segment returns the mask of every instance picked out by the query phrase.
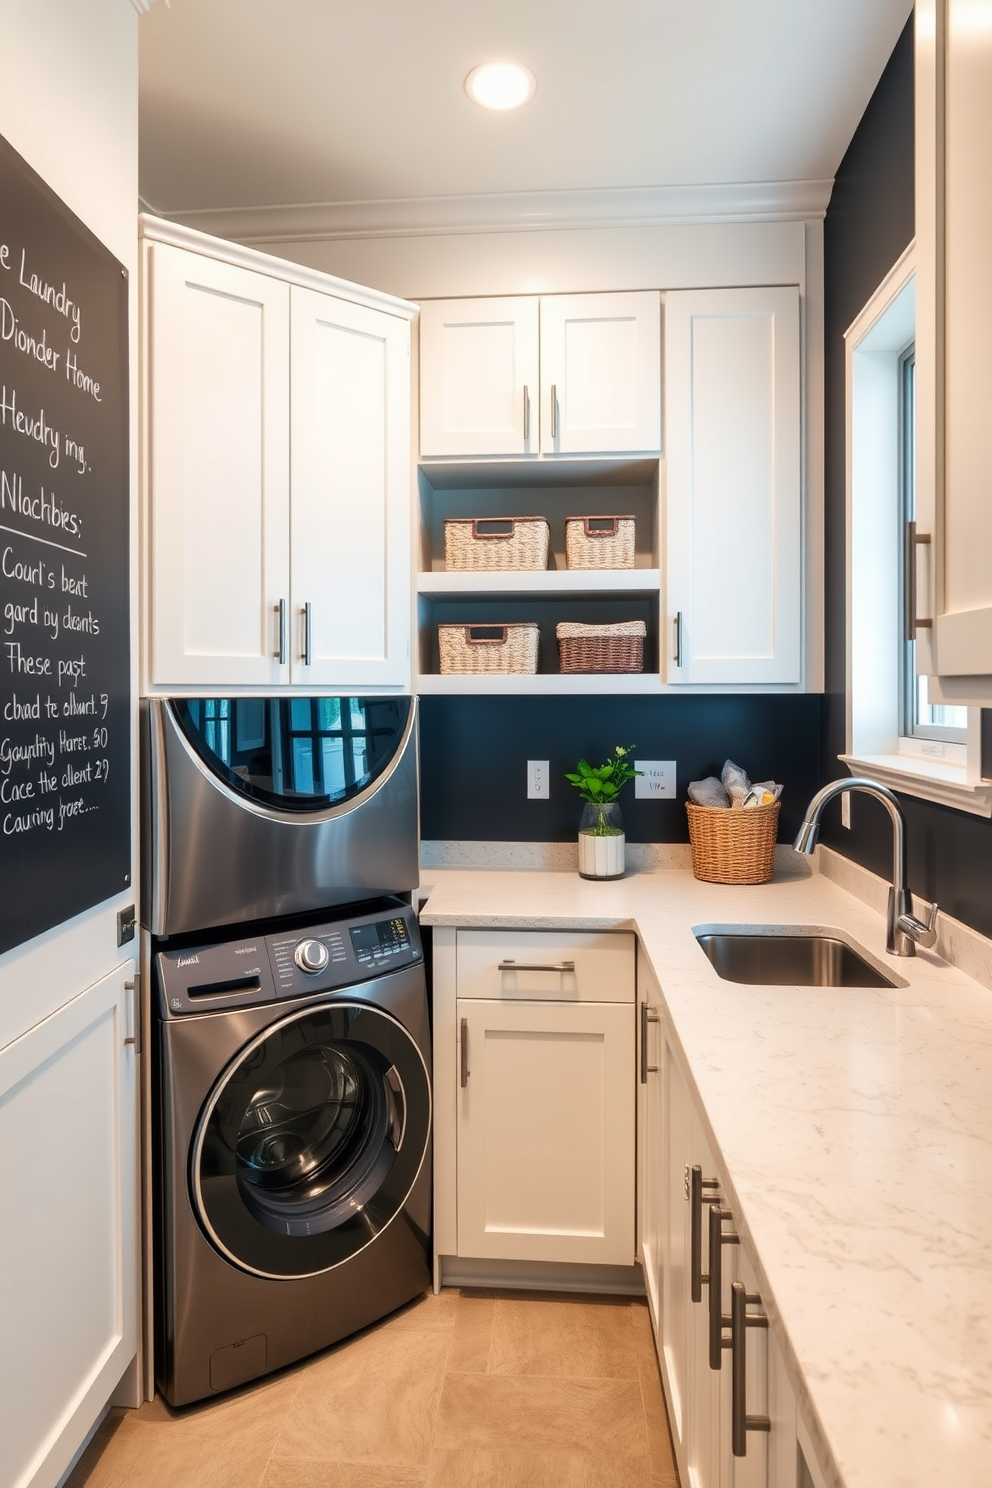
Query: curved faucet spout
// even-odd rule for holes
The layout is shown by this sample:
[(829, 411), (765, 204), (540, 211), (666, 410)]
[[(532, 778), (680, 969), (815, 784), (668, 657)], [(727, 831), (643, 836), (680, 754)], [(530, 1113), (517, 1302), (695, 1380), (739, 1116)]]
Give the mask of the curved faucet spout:
[(867, 777), (852, 777), (831, 782), (816, 793), (810, 802), (794, 844), (795, 851), (811, 856), (816, 844), (822, 810), (828, 802), (848, 791), (860, 791), (875, 797), (887, 808), (893, 826), (893, 867), (887, 914), (887, 950), (893, 954), (905, 956), (914, 955), (917, 941), (932, 945), (936, 935), (935, 927), (936, 905), (926, 926), (914, 918), (912, 911), (912, 898), (908, 888), (907, 873), (905, 820), (898, 799), (888, 787)]

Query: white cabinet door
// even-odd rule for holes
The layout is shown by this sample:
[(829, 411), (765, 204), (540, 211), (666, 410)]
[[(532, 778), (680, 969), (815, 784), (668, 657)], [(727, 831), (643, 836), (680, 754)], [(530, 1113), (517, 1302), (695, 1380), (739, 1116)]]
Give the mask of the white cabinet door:
[(539, 398), (538, 301), (535, 296), (424, 302), (420, 318), (420, 458), (455, 456), (530, 455), (539, 451)]
[(409, 325), (404, 319), (296, 286), (292, 287), (292, 429), (291, 462), (292, 680), (301, 684), (328, 687), (404, 685), (409, 678)]
[(666, 296), (667, 617), (665, 632), (669, 682), (693, 684), (796, 684), (802, 677), (802, 594), (799, 304), (797, 288), (788, 287), (674, 292)]
[(661, 372), (660, 299), (657, 291), (602, 294), (559, 295), (543, 297), (540, 303), (541, 399), (541, 449), (548, 454), (631, 452), (659, 452), (661, 445)]
[(643, 957), (638, 968), (639, 1043), (638, 1218), (639, 1248), (650, 1315), (656, 1339), (662, 1337), (662, 1292), (665, 1276), (664, 1255), (664, 1225), (666, 1213), (666, 1130), (663, 1096), (663, 1038), (658, 984)]
[(146, 615), (150, 628), (150, 682), (164, 686), (229, 683), (262, 686), (289, 680), (279, 658), (279, 605), (289, 600), (289, 288), (275, 279), (160, 243), (150, 247), (147, 416), (147, 449), (150, 582)]
[(992, 194), (987, 167), (992, 143), (992, 33), (973, 0), (919, 0), (916, 17), (917, 383), (917, 527), (933, 539), (933, 563), (920, 571), (918, 613), (933, 619), (933, 628), (918, 633), (918, 664), (941, 679), (930, 695), (949, 703), (992, 703), (992, 506), (989, 479), (992, 439), (987, 396), (992, 297), (986, 247), (992, 224)]
[(125, 1044), (133, 1014), (123, 982), (134, 975), (130, 962), (84, 992), (0, 1052), (0, 1186), (10, 1206), (4, 1228), (0, 1274), (0, 1336), (7, 1364), (0, 1401), (0, 1480), (10, 1488), (54, 1488), (104, 1407), (136, 1351), (137, 1181), (136, 1172), (136, 1062), (133, 1044)]
[(628, 1265), (634, 1261), (635, 1045), (633, 1004), (505, 1003), (459, 999), (457, 1010), (462, 1077), (458, 1105), (458, 1255), (469, 1257)]

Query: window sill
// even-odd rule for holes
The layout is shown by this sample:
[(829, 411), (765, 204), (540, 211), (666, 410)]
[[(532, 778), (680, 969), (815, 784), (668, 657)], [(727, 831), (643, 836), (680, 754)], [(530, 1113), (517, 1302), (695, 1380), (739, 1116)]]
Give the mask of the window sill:
[(866, 775), (897, 791), (982, 817), (992, 818), (992, 780), (968, 781), (966, 767), (919, 756), (897, 754), (863, 755), (859, 756), (842, 754), (837, 757), (854, 774)]

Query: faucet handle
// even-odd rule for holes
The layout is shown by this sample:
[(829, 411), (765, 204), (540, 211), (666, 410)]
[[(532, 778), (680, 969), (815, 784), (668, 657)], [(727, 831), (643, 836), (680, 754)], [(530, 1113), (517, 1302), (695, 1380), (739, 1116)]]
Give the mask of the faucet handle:
[(904, 913), (898, 917), (897, 929), (910, 936), (915, 943), (926, 948), (932, 947), (935, 943), (937, 938), (936, 922), (938, 913), (938, 906), (935, 901), (930, 907), (926, 922), (922, 921), (912, 914)]

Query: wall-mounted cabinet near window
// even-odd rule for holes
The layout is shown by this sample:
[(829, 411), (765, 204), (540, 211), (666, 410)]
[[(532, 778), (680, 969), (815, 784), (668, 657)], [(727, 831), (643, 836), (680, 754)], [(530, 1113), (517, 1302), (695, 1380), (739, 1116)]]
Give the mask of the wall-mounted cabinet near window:
[(669, 682), (690, 684), (797, 684), (802, 680), (803, 590), (799, 296), (795, 286), (672, 292), (665, 297), (667, 536), (666, 659)]
[(147, 657), (144, 677), (147, 688), (318, 686), (324, 689), (409, 685), (409, 320), (416, 307), (187, 231), (143, 218), (145, 289), (144, 445)]
[(992, 137), (992, 37), (983, 9), (970, 0), (919, 0), (916, 12), (917, 417), (917, 532), (932, 539), (932, 561), (919, 576), (919, 614), (930, 623), (918, 629), (919, 668), (932, 677), (931, 701), (992, 705), (992, 502), (988, 499), (992, 441), (987, 397), (992, 301), (987, 248), (992, 222), (992, 196), (988, 168)]
[(420, 459), (659, 452), (661, 446), (660, 299), (657, 291), (428, 301), (420, 309)]

